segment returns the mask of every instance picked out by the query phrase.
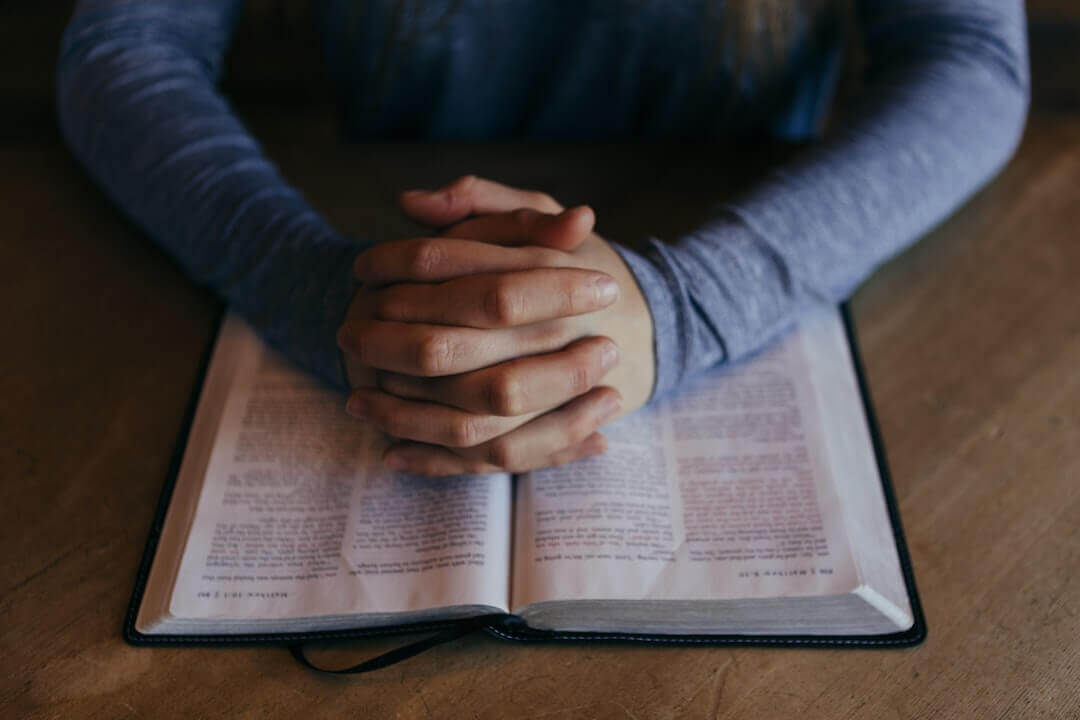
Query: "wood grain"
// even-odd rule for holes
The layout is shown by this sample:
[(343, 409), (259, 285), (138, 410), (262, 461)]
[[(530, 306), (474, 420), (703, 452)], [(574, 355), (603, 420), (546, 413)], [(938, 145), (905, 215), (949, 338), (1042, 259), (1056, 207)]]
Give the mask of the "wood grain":
[[(218, 305), (124, 219), (56, 143), (0, 148), (0, 306), (3, 310), (0, 373), (0, 704), (6, 717), (238, 716), (357, 715), (364, 717), (723, 718), (1069, 718), (1080, 713), (1080, 340), (1080, 118), (1062, 101), (1034, 109), (1021, 149), (1002, 175), (921, 243), (880, 270), (854, 297), (855, 319), (931, 631), (925, 645), (904, 651), (637, 648), (605, 645), (517, 646), (477, 635), (366, 677), (342, 679), (308, 673), (276, 649), (138, 649), (125, 646), (119, 630), (147, 529)], [(386, 236), (405, 231), (385, 215), (395, 189), (438, 181), (468, 170), (557, 191), (568, 202), (587, 200), (597, 206), (603, 232), (614, 238), (673, 233), (699, 215), (704, 203), (730, 187), (711, 172), (725, 151), (642, 147), (341, 145), (328, 122), (281, 115), (256, 124), (285, 172), (345, 231)], [(329, 665), (387, 650), (401, 639), (318, 651)], [(753, 175), (755, 162), (744, 153), (729, 156), (731, 187)]]

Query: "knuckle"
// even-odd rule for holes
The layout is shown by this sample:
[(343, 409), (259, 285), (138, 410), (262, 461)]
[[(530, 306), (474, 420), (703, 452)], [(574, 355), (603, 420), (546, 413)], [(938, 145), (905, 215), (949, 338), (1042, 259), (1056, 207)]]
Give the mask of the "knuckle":
[(477, 180), (477, 176), (471, 173), (467, 173), (455, 179), (450, 186), (451, 191), (461, 193), (466, 193), (472, 190)]
[(568, 420), (566, 428), (568, 445), (574, 445), (581, 442), (593, 432), (597, 427), (595, 421), (585, 413), (577, 413)]
[(588, 391), (592, 386), (592, 375), (588, 366), (582, 362), (576, 362), (568, 368), (567, 379), (567, 386), (573, 397), (576, 397)]
[(522, 230), (528, 230), (532, 228), (538, 216), (537, 211), (531, 208), (526, 207), (513, 210), (511, 214), (511, 219), (515, 226)]
[(474, 191), (477, 179), (476, 175), (466, 174), (456, 179), (448, 186), (446, 195), (448, 207), (455, 208), (462, 204), (467, 204)]
[(500, 416), (514, 416), (522, 414), (524, 409), (524, 394), (522, 388), (522, 384), (517, 376), (511, 373), (505, 372), (498, 375), (491, 380), (488, 386), (487, 398), (490, 412)]
[(389, 435), (397, 437), (404, 437), (408, 434), (407, 421), (397, 413), (390, 410), (385, 403), (375, 402), (370, 405), (371, 418), (372, 422), (379, 428)]
[(556, 294), (562, 311), (567, 314), (580, 314), (591, 309), (590, 302), (595, 293), (591, 293), (589, 288), (586, 284), (587, 281), (577, 274), (560, 273), (555, 285), (557, 289)]
[(418, 343), (415, 363), (418, 371), (423, 375), (434, 376), (446, 374), (451, 369), (454, 359), (453, 346), (449, 338), (439, 332), (422, 338)]
[(522, 296), (510, 285), (505, 280), (499, 279), (491, 286), (485, 294), (483, 302), (485, 313), (489, 322), (497, 326), (508, 326), (516, 324), (524, 311)]
[(376, 365), (378, 360), (376, 351), (377, 343), (371, 341), (371, 336), (372, 330), (370, 324), (365, 324), (364, 326), (348, 333), (347, 340), (349, 350), (363, 363), (369, 365)]
[(448, 429), (449, 438), (448, 443), (453, 447), (471, 447), (477, 445), (483, 440), (481, 424), (476, 418), (468, 417), (463, 417), (455, 420), (450, 423)]
[(529, 204), (534, 208), (540, 210), (549, 211), (556, 210), (559, 206), (552, 196), (547, 193), (539, 191), (529, 191), (527, 195)]
[(408, 264), (408, 272), (413, 276), (421, 279), (430, 277), (443, 260), (445, 253), (442, 243), (436, 239), (426, 239), (414, 245)]

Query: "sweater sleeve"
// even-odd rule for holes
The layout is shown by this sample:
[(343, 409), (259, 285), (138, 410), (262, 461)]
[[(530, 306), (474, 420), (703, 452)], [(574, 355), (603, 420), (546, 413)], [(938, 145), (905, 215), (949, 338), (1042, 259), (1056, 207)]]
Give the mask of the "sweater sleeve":
[(279, 174), (215, 88), (223, 56), (242, 4), (237, 0), (85, 0), (79, 4), (62, 39), (57, 88), (61, 129), (75, 154), (118, 206), (170, 253), (200, 282), (212, 287), (266, 339), (299, 364), (340, 389), (347, 386), (334, 336), (354, 292), (350, 263), (359, 248), (333, 230)]
[(843, 299), (878, 266), (943, 220), (1002, 167), (1018, 144), (1027, 112), (1029, 87), (1023, 0), (869, 0), (861, 4), (859, 16), (868, 48), (868, 77), (863, 94), (843, 124), (813, 150), (773, 174), (742, 197), (723, 206), (710, 221), (670, 245), (653, 239), (641, 254), (620, 250), (641, 286), (653, 314), (656, 336), (657, 371), (654, 398), (678, 385), (684, 378), (718, 363), (747, 356), (793, 324), (804, 306)]

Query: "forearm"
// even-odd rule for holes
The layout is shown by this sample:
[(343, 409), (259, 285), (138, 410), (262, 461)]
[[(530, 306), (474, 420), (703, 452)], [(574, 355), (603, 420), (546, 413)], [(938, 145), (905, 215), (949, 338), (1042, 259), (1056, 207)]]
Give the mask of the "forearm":
[(721, 361), (738, 359), (754, 351), (795, 322), (801, 309), (815, 302), (836, 302), (848, 295), (874, 268), (936, 225), (991, 177), (1010, 156), (1020, 136), (1026, 114), (1028, 85), (1023, 9), (1019, 0), (985, 2), (871, 3), (864, 10), (873, 65), (865, 93), (844, 124), (812, 152), (774, 174), (693, 233), (668, 246), (656, 242), (641, 256), (625, 254), (650, 304), (656, 321), (658, 374), (655, 395), (671, 389), (685, 377)]
[(179, 260), (195, 279), (212, 287), (257, 328), (263, 336), (303, 366), (339, 387), (346, 386), (334, 337), (354, 291), (350, 270), (356, 248), (334, 231), (278, 173), (214, 87), (239, 2), (118, 2), (114, 0), (81, 4), (64, 37), (58, 71), (58, 99), (61, 127), (73, 150), (113, 200), (154, 239)]

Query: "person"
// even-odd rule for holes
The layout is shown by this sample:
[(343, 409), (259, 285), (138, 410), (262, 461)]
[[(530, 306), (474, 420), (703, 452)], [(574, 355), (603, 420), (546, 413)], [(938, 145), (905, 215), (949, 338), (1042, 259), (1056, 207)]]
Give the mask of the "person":
[[(430, 235), (371, 246), (338, 233), (278, 174), (215, 86), (240, 8), (240, 0), (82, 0), (62, 40), (57, 89), (61, 128), (77, 157), (127, 215), (297, 363), (351, 394), (347, 406), (395, 438), (384, 459), (390, 467), (436, 475), (545, 467), (604, 451), (600, 426), (671, 390), (703, 369), (744, 357), (790, 327), (808, 304), (845, 298), (873, 269), (937, 224), (1000, 169), (1019, 142), (1028, 106), (1029, 82), (1023, 0), (861, 0), (853, 10), (828, 0), (700, 0), (684, 3), (614, 0), (607, 2), (328, 0), (323, 9), (325, 47), (348, 127), (359, 137), (717, 138), (764, 130), (782, 138), (815, 140), (812, 149), (780, 168), (686, 235), (633, 252), (596, 234), (589, 207), (565, 209), (547, 194), (468, 176), (440, 189), (406, 192), (401, 210), (432, 229)], [(847, 19), (855, 18), (869, 58), (863, 90), (843, 120), (821, 133), (835, 85)]]

